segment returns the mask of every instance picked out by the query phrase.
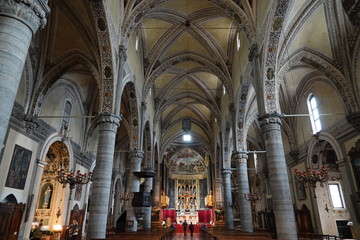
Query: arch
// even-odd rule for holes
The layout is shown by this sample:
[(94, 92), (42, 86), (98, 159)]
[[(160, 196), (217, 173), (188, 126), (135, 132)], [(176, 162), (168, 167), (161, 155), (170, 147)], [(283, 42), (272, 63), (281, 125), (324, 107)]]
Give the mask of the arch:
[(46, 165), (45, 158), (52, 144), (56, 142), (57, 141), (63, 142), (66, 146), (68, 150), (69, 156), (69, 164), (72, 168), (73, 165), (74, 167), (76, 162), (74, 159), (73, 151), (72, 147), (71, 142), (67, 139), (64, 140), (62, 137), (61, 132), (56, 132), (58, 133), (54, 133), (48, 137), (40, 148), (39, 159)]
[[(127, 42), (132, 32), (135, 28), (137, 24), (141, 22), (143, 18), (147, 17), (150, 11), (155, 8), (161, 4), (166, 2), (170, 0), (150, 0), (148, 1), (142, 1), (135, 6), (133, 6), (132, 11), (129, 15), (126, 22), (123, 25), (121, 40), (123, 42)], [(249, 38), (255, 40), (256, 32), (252, 20), (247, 17), (245, 12), (233, 1), (217, 0), (208, 0), (222, 9), (231, 17), (242, 27)]]
[[(176, 139), (180, 137), (183, 133), (182, 131), (178, 131), (178, 132), (173, 134), (172, 136), (167, 139), (161, 139), (162, 145), (162, 147), (160, 151), (160, 155), (158, 156), (163, 156), (172, 142)], [(192, 131), (188, 132), (195, 138), (197, 139), (204, 144), (204, 146), (207, 151), (207, 152), (211, 152), (210, 150), (211, 148), (209, 143), (200, 135)]]
[(135, 87), (135, 83), (129, 82), (125, 85), (124, 91), (128, 98), (129, 103), (130, 117), (130, 121), (129, 121), (131, 128), (130, 149), (133, 150), (137, 149), (141, 149), (141, 144), (139, 136), (140, 136), (140, 129), (139, 125), (143, 123), (140, 123), (139, 114), (139, 110), (138, 106), (141, 104), (138, 101), (137, 95)]
[(259, 109), (259, 113), (264, 114), (270, 112), (277, 112), (280, 108), (278, 105), (278, 97), (277, 86), (278, 82), (273, 80), (277, 67), (277, 58), (279, 42), (284, 24), (283, 24), (286, 16), (289, 12), (292, 1), (286, 0), (281, 1), (277, 1), (272, 4), (270, 11), (273, 11), (272, 19), (269, 19), (272, 24), (268, 24), (268, 29), (266, 29), (266, 45), (261, 47), (267, 52), (263, 52), (264, 58), (264, 63), (260, 77), (262, 79), (264, 79), (262, 88), (264, 92), (258, 97), (264, 97), (260, 101), (264, 104), (260, 104)]
[(104, 1), (90, 1), (91, 8), (94, 18), (94, 22), (98, 23), (96, 24), (96, 30), (98, 38), (99, 46), (98, 46), (100, 54), (101, 73), (102, 73), (98, 79), (101, 79), (101, 83), (99, 86), (101, 93), (101, 108), (100, 106), (102, 112), (112, 113), (113, 109), (114, 97), (114, 69), (116, 65), (115, 53), (114, 52), (115, 46), (118, 43), (114, 41), (116, 32), (114, 28), (113, 24), (109, 24), (111, 15), (108, 8), (105, 6), (106, 2)]
[(179, 63), (187, 61), (193, 61), (201, 65), (205, 66), (212, 71), (213, 74), (219, 77), (219, 78), (225, 86), (227, 91), (229, 94), (229, 98), (231, 99), (233, 98), (232, 83), (227, 79), (231, 78), (224, 73), (223, 73), (220, 68), (213, 63), (208, 59), (198, 54), (190, 53), (180, 53), (171, 56), (158, 66), (156, 68), (154, 67), (150, 75), (146, 79), (143, 90), (142, 95), (145, 100), (150, 88), (154, 83), (157, 78), (170, 67)]
[(191, 98), (206, 106), (211, 112), (213, 114), (214, 114), (217, 119), (220, 119), (220, 112), (217, 105), (213, 105), (210, 103), (208, 101), (198, 94), (197, 94), (189, 92), (187, 93), (181, 93), (174, 96), (162, 105), (159, 108), (156, 112), (155, 116), (154, 118), (156, 122), (159, 121), (160, 118), (163, 111), (168, 107), (181, 99), (187, 98)]
[[(208, 125), (206, 126), (201, 122), (195, 119), (191, 118), (190, 117), (191, 122), (195, 123), (196, 125), (202, 129), (209, 139), (212, 139), (213, 137), (213, 135), (211, 131), (211, 127)], [(166, 135), (167, 130), (168, 130), (172, 127), (180, 122), (181, 122), (186, 119), (190, 119), (186, 117), (182, 117), (174, 121), (169, 125), (164, 128), (163, 129), (163, 134)]]
[(2, 203), (12, 203), (17, 204), (18, 202), (16, 198), (13, 194), (10, 194), (6, 196), (1, 202)]
[(292, 54), (288, 59), (281, 67), (279, 71), (278, 77), (281, 82), (285, 76), (285, 73), (289, 71), (293, 67), (300, 63), (304, 63), (311, 67), (315, 69), (325, 77), (329, 80), (329, 81), (340, 94), (343, 98), (345, 109), (347, 109), (347, 112), (356, 112), (359, 107), (358, 102), (354, 93), (347, 86), (349, 83), (340, 71), (320, 53), (314, 50), (306, 48), (302, 48)]
[[(33, 114), (36, 112), (38, 107), (41, 106), (44, 98), (48, 93), (54, 83), (60, 79), (64, 73), (65, 73), (75, 65), (80, 64), (88, 68), (91, 72), (95, 80), (100, 79), (98, 71), (95, 64), (85, 55), (83, 53), (76, 51), (71, 51), (65, 55), (56, 62), (54, 63), (54, 67), (45, 74), (42, 82), (34, 96), (34, 99), (30, 110)], [(101, 84), (97, 81), (99, 88), (101, 88)]]
[(346, 155), (342, 150), (338, 142), (335, 137), (328, 133), (323, 131), (317, 134), (310, 140), (307, 153), (307, 166), (311, 166), (312, 154), (314, 151), (315, 146), (319, 140), (323, 140), (327, 142), (332, 146), (335, 151), (338, 161), (342, 161), (346, 159)]

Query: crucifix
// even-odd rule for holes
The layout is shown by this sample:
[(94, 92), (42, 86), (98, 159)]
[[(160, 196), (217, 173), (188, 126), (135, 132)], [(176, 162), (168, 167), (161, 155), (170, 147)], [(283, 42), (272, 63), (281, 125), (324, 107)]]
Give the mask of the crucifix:
[(196, 195), (189, 194), (189, 191), (186, 191), (184, 195), (180, 195), (178, 196), (180, 200), (181, 199), (185, 199), (185, 210), (189, 210), (189, 199), (192, 198), (196, 198)]

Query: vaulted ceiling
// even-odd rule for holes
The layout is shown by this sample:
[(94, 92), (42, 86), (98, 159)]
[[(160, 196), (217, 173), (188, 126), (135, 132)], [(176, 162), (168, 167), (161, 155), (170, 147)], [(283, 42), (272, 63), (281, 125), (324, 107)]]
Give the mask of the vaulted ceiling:
[[(155, 120), (160, 120), (162, 128), (162, 143), (175, 153), (174, 149), (180, 150), (189, 145), (201, 153), (201, 149), (211, 146), (215, 138), (213, 128), (217, 121), (221, 119), (220, 100), (224, 94), (232, 96), (233, 92), (233, 83), (231, 75), (234, 51), (238, 51), (237, 46), (239, 39), (240, 26), (233, 17), (228, 14), (223, 8), (211, 1), (201, 0), (171, 0), (153, 7), (136, 27), (136, 35), (142, 39), (145, 71), (145, 87), (142, 92), (147, 95), (151, 91), (154, 96), (156, 109)], [(182, 125), (183, 119), (189, 119), (191, 123), (191, 131), (192, 139), (190, 143), (184, 143)], [(247, 7), (252, 6), (248, 2)]]

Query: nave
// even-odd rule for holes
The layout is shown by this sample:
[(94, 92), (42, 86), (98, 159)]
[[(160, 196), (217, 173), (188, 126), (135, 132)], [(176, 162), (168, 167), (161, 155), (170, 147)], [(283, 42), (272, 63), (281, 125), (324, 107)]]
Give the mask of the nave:
[(181, 229), (184, 222), (208, 226), (210, 235), (234, 238), (240, 236), (240, 232), (270, 232), (280, 239), (296, 240), (302, 234), (337, 236), (343, 238), (360, 238), (360, 1), (348, 0), (0, 0), (0, 240), (28, 240), (36, 234), (44, 239), (63, 240), (77, 228), (77, 239), (104, 239), (119, 235), (141, 238), (160, 236), (173, 225)]

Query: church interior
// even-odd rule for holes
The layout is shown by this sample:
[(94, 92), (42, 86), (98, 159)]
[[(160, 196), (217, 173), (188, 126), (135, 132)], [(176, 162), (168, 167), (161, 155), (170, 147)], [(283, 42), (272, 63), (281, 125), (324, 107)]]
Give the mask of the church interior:
[(335, 236), (339, 239), (360, 239), (360, 78), (360, 1), (345, 0), (34, 0), (0, 0), (0, 239), (31, 239), (34, 229), (40, 228), (43, 239), (67, 239), (68, 226), (76, 219), (80, 228), (77, 239), (101, 239), (128, 233), (138, 236), (159, 229), (169, 231), (174, 225), (181, 234), (184, 221), (208, 229), (234, 233), (233, 239), (242, 239), (241, 234), (269, 233), (276, 239), (328, 239)]

